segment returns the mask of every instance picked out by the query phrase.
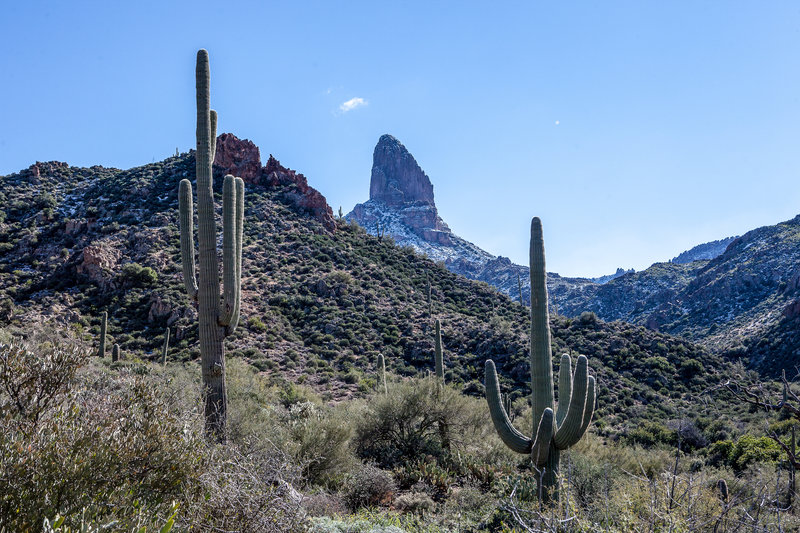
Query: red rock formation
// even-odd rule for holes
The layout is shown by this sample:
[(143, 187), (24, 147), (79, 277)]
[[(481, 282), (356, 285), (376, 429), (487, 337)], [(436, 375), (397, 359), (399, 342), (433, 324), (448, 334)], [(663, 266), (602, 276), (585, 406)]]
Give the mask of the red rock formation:
[(320, 192), (308, 185), (307, 180), (304, 175), (283, 167), (277, 159), (270, 155), (267, 164), (262, 170), (261, 184), (265, 186), (290, 186), (295, 190), (287, 192), (284, 196), (290, 203), (314, 216), (329, 231), (333, 232), (336, 226), (332, 210), (325, 198)]
[(225, 174), (231, 174), (241, 178), (247, 183), (257, 183), (261, 175), (261, 167), (260, 150), (254, 143), (246, 139), (242, 140), (229, 133), (223, 133), (217, 139), (215, 158), (213, 164)]

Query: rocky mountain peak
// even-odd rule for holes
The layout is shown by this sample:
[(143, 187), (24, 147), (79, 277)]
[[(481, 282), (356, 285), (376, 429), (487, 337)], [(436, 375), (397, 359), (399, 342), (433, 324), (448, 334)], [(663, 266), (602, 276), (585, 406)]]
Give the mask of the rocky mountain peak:
[(240, 139), (232, 133), (222, 133), (217, 139), (214, 165), (227, 174), (228, 173), (241, 178), (247, 183), (256, 183), (262, 174), (260, 150), (253, 142), (247, 139)]
[(380, 137), (373, 154), (373, 163), (370, 187), (370, 199), (384, 203), (388, 206), (397, 208), (416, 203), (434, 205), (433, 185), (428, 177), (411, 154), (401, 142), (391, 135), (385, 134)]

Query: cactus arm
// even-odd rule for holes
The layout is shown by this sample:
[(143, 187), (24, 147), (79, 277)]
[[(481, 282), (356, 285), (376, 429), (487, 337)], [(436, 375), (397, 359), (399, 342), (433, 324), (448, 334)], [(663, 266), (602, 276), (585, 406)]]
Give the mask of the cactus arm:
[(435, 323), (435, 372), (438, 380), (442, 382), (444, 381), (444, 372), (442, 348), (441, 335), (441, 328), (440, 321), (438, 318)]
[(227, 335), (231, 335), (235, 330), (239, 321), (241, 307), (242, 265), (243, 222), (244, 220), (244, 181), (238, 177), (235, 179), (236, 199), (236, 273), (235, 277), (236, 285), (236, 296), (234, 304), (234, 312), (227, 330)]
[(231, 175), (225, 175), (223, 189), (223, 259), (224, 293), (219, 315), (219, 322), (221, 326), (229, 326), (235, 310), (235, 301), (238, 296), (236, 278), (237, 263), (236, 244), (237, 229), (236, 224), (236, 193), (235, 178)]
[(485, 379), (486, 395), (489, 407), (490, 414), (494, 425), (501, 439), (509, 448), (518, 453), (527, 454), (531, 452), (533, 442), (518, 431), (511, 423), (502, 405), (500, 394), (499, 382), (493, 361), (487, 359), (485, 369)]
[(183, 276), (186, 289), (190, 297), (193, 301), (197, 300), (198, 287), (195, 275), (195, 259), (193, 213), (192, 189), (191, 182), (187, 179), (180, 181), (179, 192), (179, 211), (180, 233), (180, 244)]
[(552, 358), (549, 322), (545, 259), (542, 226), (539, 217), (534, 217), (531, 223), (530, 256), (531, 312), (530, 358), (533, 424), (537, 424), (541, 419), (545, 409), (554, 409), (554, 392), (552, 372)]
[[(595, 377), (591, 376), (587, 379), (589, 380), (588, 385), (587, 399), (584, 411), (583, 420), (576, 439), (575, 442), (584, 435), (591, 421), (595, 407), (596, 400), (595, 381)], [(573, 442), (570, 446), (571, 446), (575, 443)]]
[(554, 443), (557, 448), (561, 450), (565, 449), (579, 440), (580, 436), (579, 430), (582, 426), (584, 417), (588, 393), (588, 361), (586, 357), (581, 355), (578, 359), (573, 380), (573, 389), (567, 414), (563, 422), (556, 432), (554, 439)]
[(547, 407), (544, 412), (542, 418), (539, 423), (535, 439), (532, 446), (531, 453), (531, 457), (534, 465), (541, 467), (545, 465), (548, 459), (554, 430), (554, 420), (553, 411)]
[(216, 111), (212, 109), (209, 109), (209, 119), (210, 141), (210, 154), (212, 166), (215, 159), (216, 147), (217, 133), (217, 119), (218, 117)]
[(572, 392), (572, 380), (571, 357), (567, 354), (562, 354), (559, 372), (559, 378), (558, 401), (556, 416), (556, 424), (559, 428), (567, 414)]

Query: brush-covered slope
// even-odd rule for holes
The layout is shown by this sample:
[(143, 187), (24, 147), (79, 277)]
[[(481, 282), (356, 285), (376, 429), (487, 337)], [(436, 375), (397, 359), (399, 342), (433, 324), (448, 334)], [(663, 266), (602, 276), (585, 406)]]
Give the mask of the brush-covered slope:
[(565, 293), (559, 303), (563, 313), (574, 316), (586, 310), (592, 310), (603, 320), (623, 320), (699, 342), (715, 351), (745, 357), (753, 368), (771, 375), (779, 375), (781, 369), (793, 370), (800, 361), (800, 337), (797, 333), (800, 308), (800, 216), (786, 222), (753, 230), (733, 240), (722, 254), (709, 261), (701, 260), (685, 263), (658, 263), (643, 271), (623, 276), (604, 285), (587, 287), (583, 292)]
[[(412, 250), (369, 235), (359, 226), (339, 220), (329, 229), (319, 205), (309, 207), (306, 181), (271, 158), (269, 164), (247, 182), (243, 263), (242, 319), (236, 334), (226, 341), (229, 356), (241, 358), (278, 379), (308, 384), (335, 400), (372, 389), (377, 353), (384, 353), (389, 371), (401, 375), (425, 373), (433, 368), (433, 330), (427, 302), (427, 279), (431, 283), (433, 317), (442, 320), (447, 380), (474, 394), (482, 394), (483, 366), (487, 357), (496, 360), (505, 390), (518, 397), (528, 394), (528, 310), (488, 285), (459, 277)], [(198, 358), (195, 311), (183, 289), (180, 271), (177, 193), (179, 180), (194, 175), (194, 156), (190, 153), (129, 170), (71, 167), (62, 163), (42, 163), (19, 173), (0, 177), (3, 222), (0, 226), (0, 300), (4, 311), (0, 319), (23, 330), (51, 320), (90, 340), (98, 337), (100, 312), (108, 310), (111, 342), (119, 344), (125, 357), (157, 359), (165, 327), (173, 328), (170, 360)], [(588, 312), (577, 319), (552, 318), (554, 352), (586, 353), (599, 382), (599, 428), (649, 417), (668, 418), (698, 411), (692, 397), (720, 379), (725, 363), (700, 346), (626, 323), (605, 324)], [(214, 180), (218, 195), (223, 180)]]

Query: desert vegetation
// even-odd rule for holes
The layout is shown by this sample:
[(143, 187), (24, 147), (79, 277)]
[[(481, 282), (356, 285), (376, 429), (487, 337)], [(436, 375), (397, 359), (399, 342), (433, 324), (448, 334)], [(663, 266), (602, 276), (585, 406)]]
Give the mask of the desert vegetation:
[[(480, 283), (459, 278), (433, 262), (339, 218), (333, 233), (286, 200), (297, 192), (289, 185), (248, 184), (230, 176), (214, 189), (215, 114), (208, 107), (208, 57), (198, 54), (198, 151), (128, 171), (50, 164), (38, 185), (27, 172), (2, 178), (0, 307), (0, 531), (311, 531), (315, 532), (710, 531), (796, 531), (800, 527), (795, 498), (795, 430), (800, 404), (793, 381), (767, 382), (741, 365), (689, 342), (627, 324), (603, 322), (589, 311), (574, 319), (548, 315), (541, 223), (533, 220), (530, 309)], [(197, 173), (199, 268), (195, 279), (192, 174)], [(222, 281), (220, 285), (214, 195), (222, 196)]]

